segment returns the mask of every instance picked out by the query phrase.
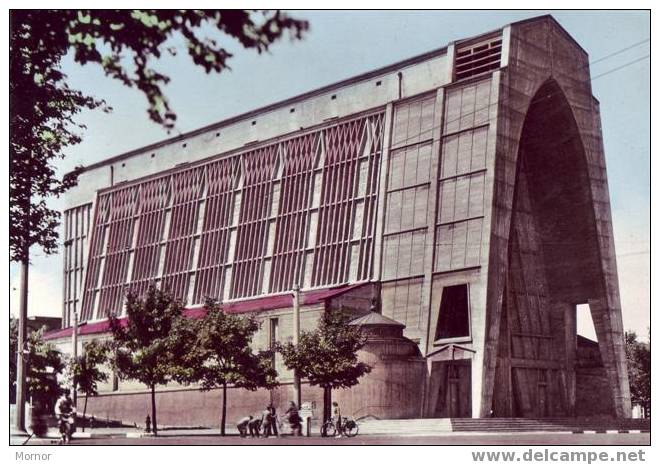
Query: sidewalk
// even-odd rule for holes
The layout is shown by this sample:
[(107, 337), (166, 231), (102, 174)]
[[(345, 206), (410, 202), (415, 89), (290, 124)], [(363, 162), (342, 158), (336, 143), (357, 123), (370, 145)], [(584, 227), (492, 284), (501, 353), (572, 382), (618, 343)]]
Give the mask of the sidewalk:
[[(146, 433), (143, 429), (128, 427), (97, 428), (86, 428), (84, 432), (79, 428), (73, 435), (73, 439), (126, 438), (132, 438), (153, 437), (153, 433)], [(158, 437), (175, 437), (198, 436), (220, 436), (221, 432), (220, 428), (187, 427), (169, 427), (165, 426), (158, 430)], [(27, 441), (29, 443), (34, 441), (55, 443), (59, 441), (60, 437), (58, 428), (49, 428), (45, 436), (39, 438), (35, 436), (30, 438), (29, 433), (20, 433), (12, 429), (10, 433), (10, 445), (21, 445)], [(228, 426), (225, 430), (226, 436), (239, 436), (237, 428)]]
[[(492, 431), (418, 431), (403, 433), (399, 432), (371, 431), (365, 427), (365, 432), (360, 431), (359, 437), (433, 437), (486, 436), (514, 436), (539, 435), (539, 431), (496, 432)], [(97, 428), (92, 430), (78, 431), (73, 436), (73, 440), (88, 439), (104, 439), (127, 438), (135, 439), (144, 438), (154, 438), (153, 434), (134, 428), (128, 427), (124, 428)], [(221, 437), (220, 428), (166, 428), (158, 431), (158, 438), (191, 438), (208, 436)], [(622, 431), (614, 430), (583, 430), (579, 431), (552, 431), (552, 435), (601, 434), (627, 434), (644, 433), (649, 431), (637, 430)], [(57, 429), (49, 429), (47, 437), (29, 439), (28, 444), (38, 444), (43, 445), (56, 444), (60, 438)], [(11, 435), (10, 445), (23, 445), (28, 438), (26, 435), (20, 436)], [(226, 428), (226, 437), (239, 437), (238, 431), (234, 428)], [(312, 436), (317, 438), (321, 435), (313, 431)], [(282, 434), (282, 437), (288, 437), (290, 434)]]

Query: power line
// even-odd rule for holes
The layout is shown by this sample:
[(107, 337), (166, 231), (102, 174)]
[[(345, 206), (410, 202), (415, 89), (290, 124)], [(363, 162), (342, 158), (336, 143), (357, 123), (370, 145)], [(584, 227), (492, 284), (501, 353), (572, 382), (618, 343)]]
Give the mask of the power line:
[(605, 60), (609, 58), (636, 47), (644, 44), (648, 42), (650, 42), (650, 38), (646, 38), (646, 39), (623, 48), (597, 59), (590, 62), (589, 65), (593, 65), (594, 64)]
[[(458, 121), (466, 117), (472, 116), (478, 112), (487, 111), (492, 107), (508, 101), (511, 97), (507, 97), (481, 107), (467, 113), (462, 114), (453, 119), (444, 121), (442, 124), (445, 126)], [(647, 43), (651, 39), (646, 39), (637, 43), (622, 48), (591, 62), (578, 67), (576, 71), (580, 71), (593, 64), (607, 60), (623, 52)], [(645, 59), (651, 55), (644, 56), (620, 66), (607, 71), (591, 78), (590, 81), (592, 83), (599, 78), (620, 70)], [(397, 149), (414, 139), (418, 139), (419, 135), (408, 137), (397, 142)], [(547, 94), (542, 98), (547, 99), (555, 95), (561, 95), (561, 91), (554, 91)], [(434, 125), (423, 132), (429, 132), (442, 127), (438, 125)], [(519, 111), (524, 109), (528, 105), (525, 105), (519, 108), (515, 108), (514, 111)], [(494, 118), (489, 118), (485, 121), (489, 121)], [(512, 87), (506, 86), (510, 89)]]
[(650, 53), (639, 58), (629, 62), (625, 64), (614, 68), (606, 72), (599, 74), (592, 78), (592, 81), (599, 78), (620, 70), (638, 62), (645, 60), (645, 59), (650, 57)]

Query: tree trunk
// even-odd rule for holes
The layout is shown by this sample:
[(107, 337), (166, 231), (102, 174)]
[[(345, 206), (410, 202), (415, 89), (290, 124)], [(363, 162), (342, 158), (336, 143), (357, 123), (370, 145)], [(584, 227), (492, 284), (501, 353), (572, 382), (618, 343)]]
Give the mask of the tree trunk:
[(157, 425), (156, 410), (155, 389), (155, 385), (151, 385), (151, 399), (152, 421), (152, 429), (154, 436), (157, 436)]
[(83, 419), (82, 426), (82, 430), (84, 433), (85, 429), (85, 419), (87, 404), (88, 399), (88, 395), (85, 395), (85, 399), (82, 418)]
[(324, 391), (323, 400), (324, 398), (323, 413), (323, 421), (324, 423), (331, 419), (331, 415), (332, 387), (323, 386)]
[(221, 436), (225, 436), (226, 413), (227, 401), (227, 384), (223, 382), (223, 400), (222, 404), (221, 425)]

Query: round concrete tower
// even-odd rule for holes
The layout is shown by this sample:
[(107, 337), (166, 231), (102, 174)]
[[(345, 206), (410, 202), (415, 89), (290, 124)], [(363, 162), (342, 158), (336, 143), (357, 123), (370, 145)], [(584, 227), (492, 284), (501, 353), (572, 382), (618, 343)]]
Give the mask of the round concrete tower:
[(335, 391), (332, 396), (339, 401), (343, 411), (357, 418), (372, 417), (381, 419), (392, 418), (417, 418), (421, 416), (421, 402), (425, 372), (425, 362), (416, 343), (402, 336), (405, 325), (375, 312), (371, 312), (350, 322), (350, 326), (358, 326), (367, 337), (366, 344), (359, 353), (360, 360), (372, 366), (372, 372), (360, 381), (360, 384), (348, 390)]

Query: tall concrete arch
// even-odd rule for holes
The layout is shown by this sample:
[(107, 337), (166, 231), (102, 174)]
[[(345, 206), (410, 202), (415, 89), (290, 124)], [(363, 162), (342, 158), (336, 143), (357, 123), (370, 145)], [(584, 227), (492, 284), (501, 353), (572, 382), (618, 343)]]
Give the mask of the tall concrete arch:
[(480, 398), (472, 410), (475, 416), (487, 416), (493, 410), (504, 415), (525, 416), (562, 416), (575, 414), (575, 305), (588, 302), (594, 321), (611, 400), (611, 413), (618, 417), (630, 417), (630, 397), (625, 358), (623, 332), (607, 181), (602, 141), (598, 103), (591, 93), (587, 55), (551, 17), (514, 25), (509, 32), (508, 67), (501, 72), (500, 81), (487, 291), (486, 324)]

